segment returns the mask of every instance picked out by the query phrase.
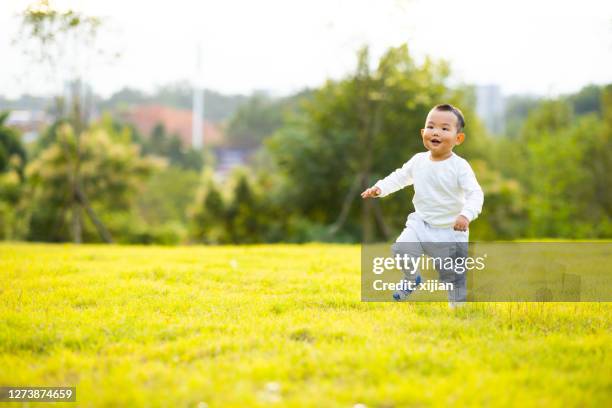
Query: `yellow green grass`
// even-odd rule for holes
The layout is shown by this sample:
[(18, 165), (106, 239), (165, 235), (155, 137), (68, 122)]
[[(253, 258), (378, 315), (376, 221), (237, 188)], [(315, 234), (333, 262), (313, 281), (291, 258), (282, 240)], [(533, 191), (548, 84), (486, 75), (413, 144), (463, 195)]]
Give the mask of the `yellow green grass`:
[(0, 244), (0, 385), (77, 386), (77, 406), (206, 406), (210, 407), (257, 406), (352, 407), (360, 403), (370, 407), (439, 406), (612, 406), (611, 307), (610, 303), (475, 303), (453, 312), (445, 303), (364, 303), (360, 301), (360, 246), (326, 245), (278, 245), (227, 247), (163, 247)]

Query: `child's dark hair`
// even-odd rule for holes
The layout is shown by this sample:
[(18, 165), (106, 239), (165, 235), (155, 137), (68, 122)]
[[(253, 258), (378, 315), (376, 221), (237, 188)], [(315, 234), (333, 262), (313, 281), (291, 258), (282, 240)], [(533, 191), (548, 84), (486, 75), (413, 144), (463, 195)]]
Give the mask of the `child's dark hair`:
[(452, 113), (457, 117), (457, 125), (458, 123), (457, 130), (458, 132), (462, 132), (464, 127), (465, 127), (465, 120), (463, 115), (461, 111), (457, 108), (450, 104), (440, 104), (433, 107), (432, 110), (453, 112)]

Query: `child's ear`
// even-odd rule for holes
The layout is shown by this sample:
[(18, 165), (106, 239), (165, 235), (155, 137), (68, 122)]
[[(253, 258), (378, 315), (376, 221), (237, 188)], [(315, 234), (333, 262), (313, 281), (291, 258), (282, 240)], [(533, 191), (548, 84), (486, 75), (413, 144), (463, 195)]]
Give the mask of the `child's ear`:
[(423, 138), (424, 134), (425, 129), (420, 129), (421, 136), (422, 136)]
[(456, 138), (457, 144), (462, 144), (464, 142), (465, 138), (465, 134), (463, 132), (456, 134)]

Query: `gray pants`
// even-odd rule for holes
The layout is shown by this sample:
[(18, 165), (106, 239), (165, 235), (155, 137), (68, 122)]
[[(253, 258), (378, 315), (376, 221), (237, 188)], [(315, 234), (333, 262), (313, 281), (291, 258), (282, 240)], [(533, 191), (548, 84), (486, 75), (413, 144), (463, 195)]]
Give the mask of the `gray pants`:
[[(465, 265), (465, 259), (458, 261), (458, 259), (467, 257), (467, 252), (469, 237), (469, 232), (456, 231), (451, 228), (439, 228), (433, 227), (422, 219), (417, 213), (411, 213), (408, 218), (405, 228), (392, 247), (393, 254), (402, 256), (407, 255), (411, 258), (420, 258), (423, 254), (433, 258), (434, 264), (439, 274), (440, 281), (446, 283), (452, 283), (452, 289), (448, 291), (448, 299), (452, 304), (465, 302), (467, 297), (466, 282), (466, 271), (456, 265)], [(419, 273), (418, 267), (413, 270), (409, 268), (403, 270), (406, 282), (415, 282)], [(441, 262), (442, 259), (453, 259), (452, 268), (448, 267), (448, 262)]]

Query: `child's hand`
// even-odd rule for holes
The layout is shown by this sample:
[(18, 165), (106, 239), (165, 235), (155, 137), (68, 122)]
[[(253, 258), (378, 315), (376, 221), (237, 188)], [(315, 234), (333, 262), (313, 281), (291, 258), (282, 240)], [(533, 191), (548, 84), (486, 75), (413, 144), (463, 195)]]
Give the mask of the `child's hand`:
[(465, 216), (461, 215), (459, 215), (456, 220), (453, 228), (457, 231), (467, 231), (469, 225), (469, 221)]
[(365, 198), (372, 197), (376, 197), (380, 195), (381, 193), (381, 189), (378, 187), (374, 186), (365, 190), (365, 191), (361, 193), (361, 197), (365, 199)]

